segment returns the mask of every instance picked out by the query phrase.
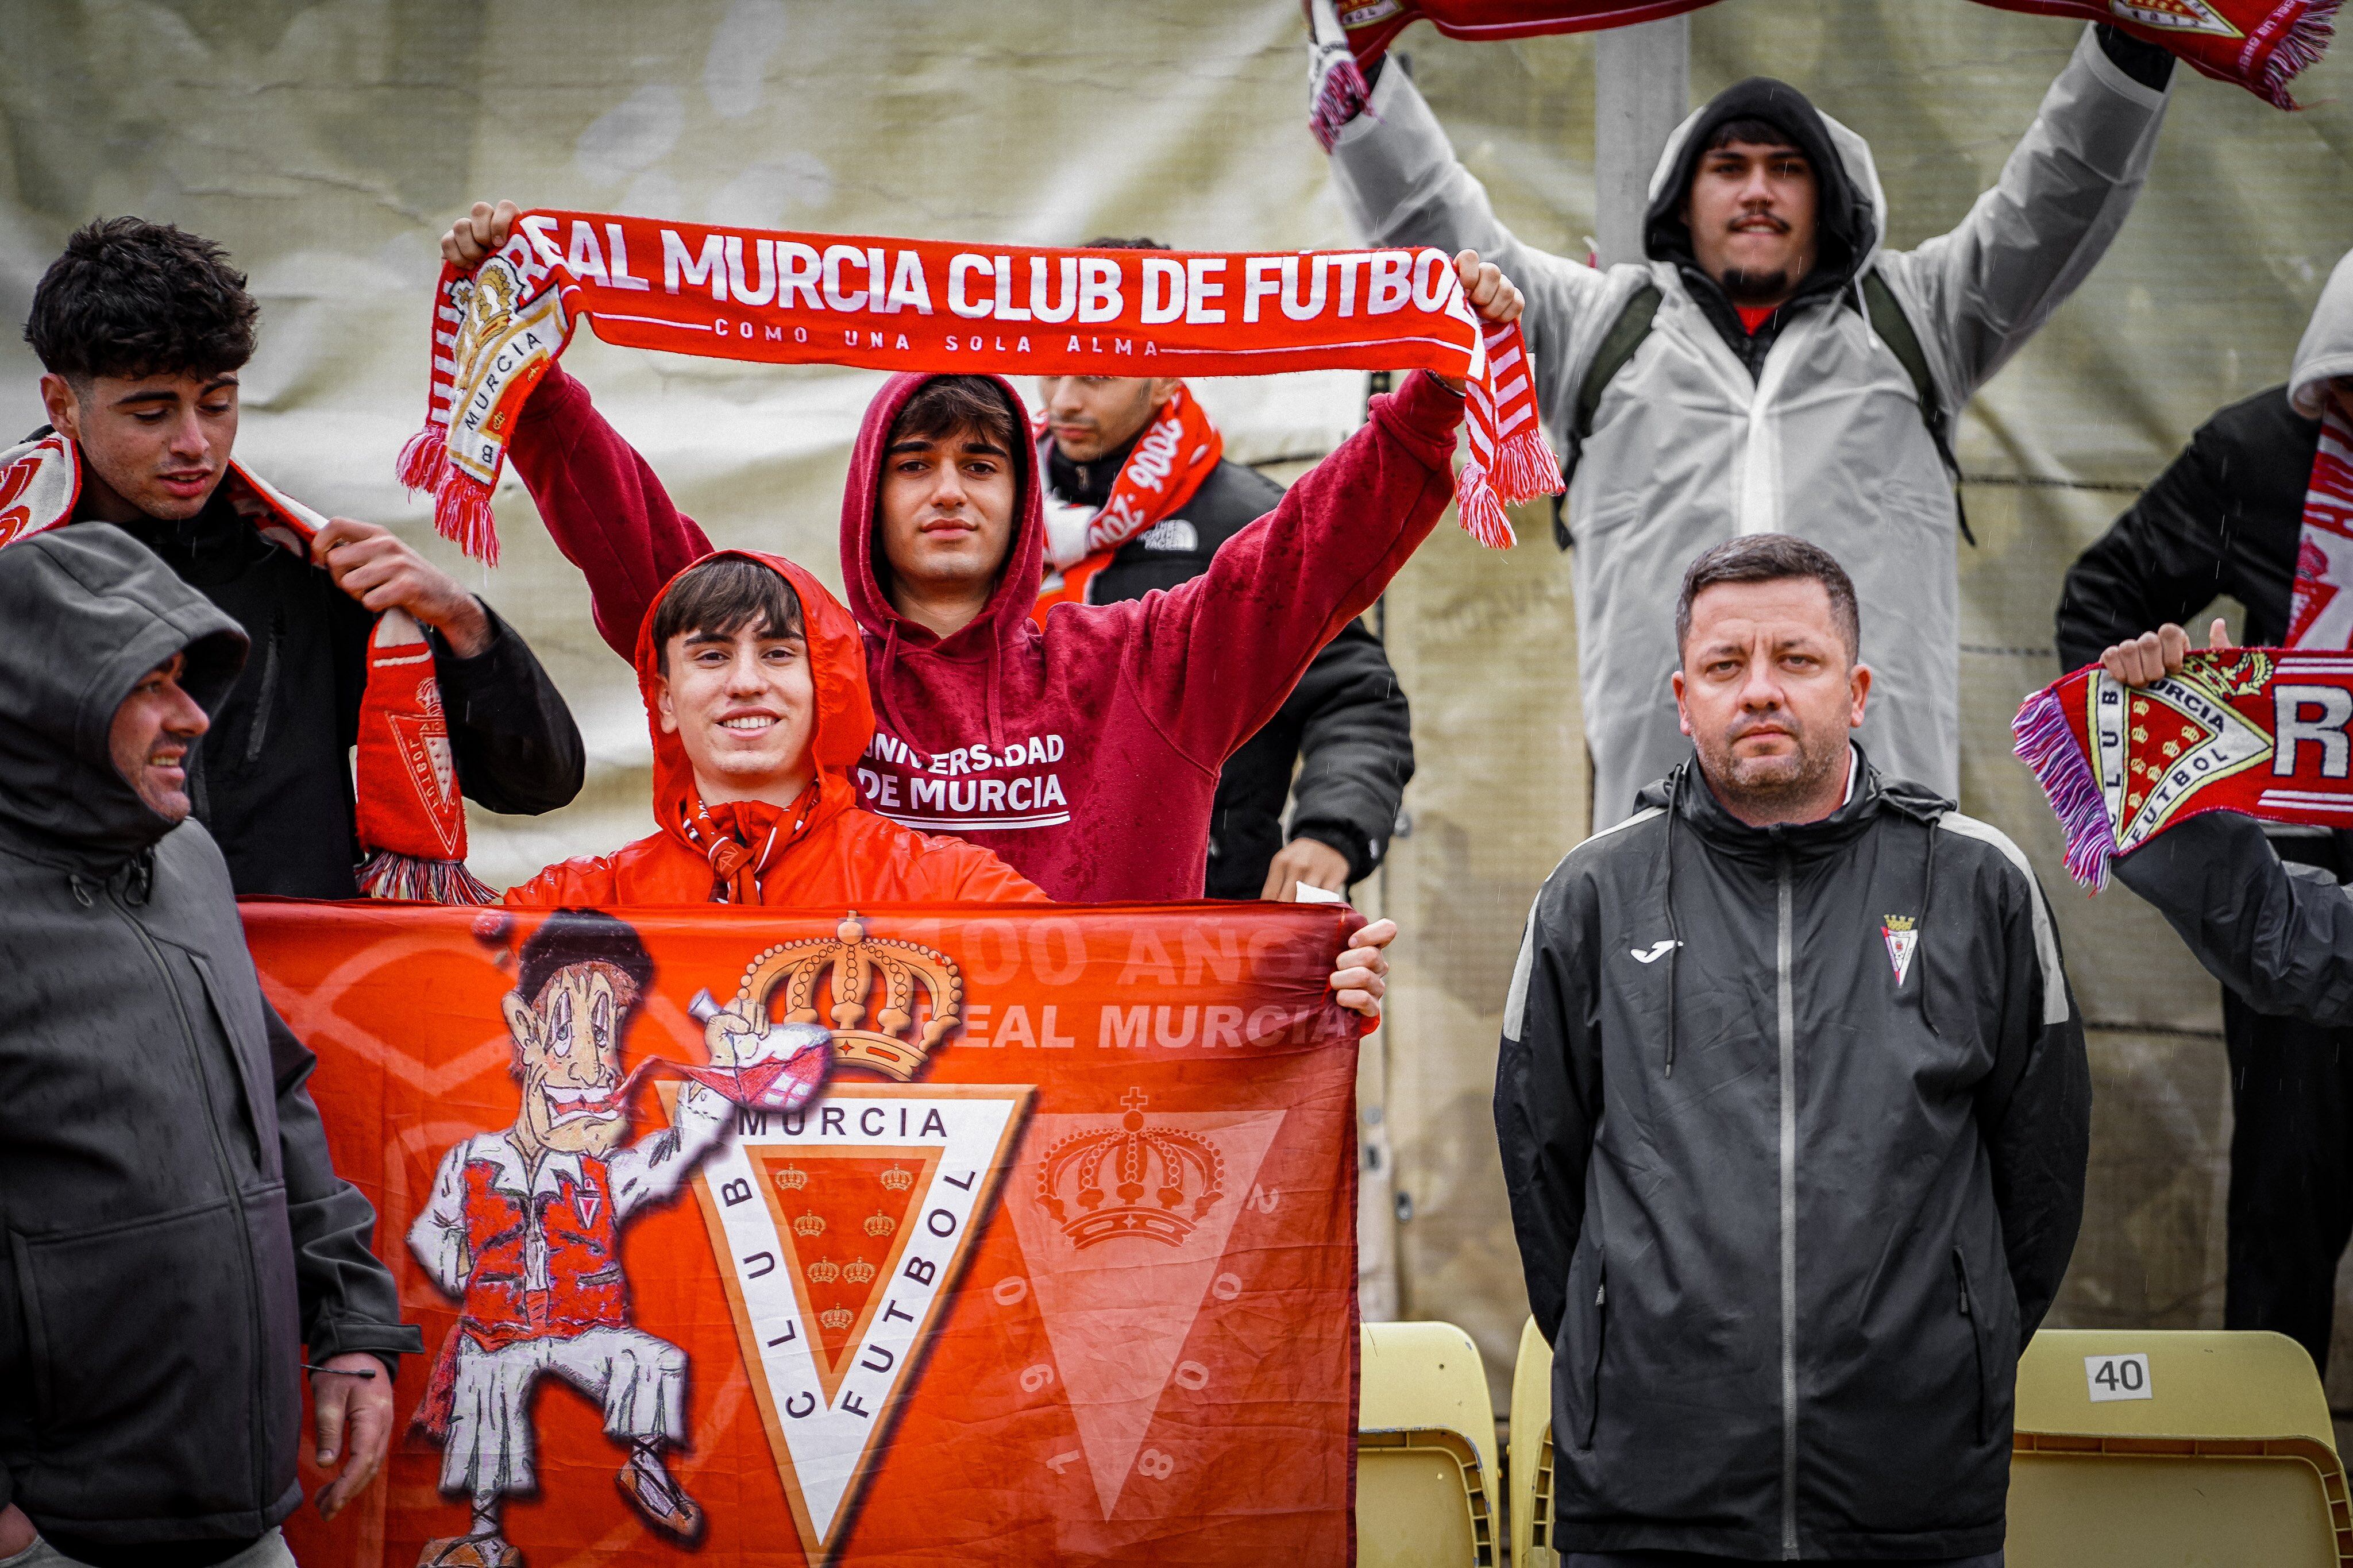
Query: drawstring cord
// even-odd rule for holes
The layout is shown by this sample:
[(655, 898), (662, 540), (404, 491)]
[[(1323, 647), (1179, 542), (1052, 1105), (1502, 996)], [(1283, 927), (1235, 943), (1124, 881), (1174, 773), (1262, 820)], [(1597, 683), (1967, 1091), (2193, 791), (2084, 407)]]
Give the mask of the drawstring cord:
[(1000, 705), (1001, 644), (993, 637), (990, 642), (986, 687), (986, 710), (988, 742), (993, 761), (1002, 759), (1005, 753)]

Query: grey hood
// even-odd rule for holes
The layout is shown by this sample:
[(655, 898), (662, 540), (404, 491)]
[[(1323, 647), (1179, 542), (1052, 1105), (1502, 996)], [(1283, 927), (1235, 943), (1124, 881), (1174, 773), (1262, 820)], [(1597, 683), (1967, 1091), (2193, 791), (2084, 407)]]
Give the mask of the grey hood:
[(2288, 392), (2290, 402), (2298, 413), (2308, 418), (2319, 418), (2323, 412), (2321, 384), (2339, 376), (2353, 376), (2353, 253), (2349, 253), (2334, 267), (2295, 354)]
[(248, 641), (238, 626), (130, 535), (108, 524), (92, 522), (52, 530), (1, 550), (0, 555), (0, 819), (62, 847), (123, 859), (154, 844), (175, 826), (146, 805), (112, 763), (108, 742), (113, 715), (140, 679), (178, 652), (188, 656), (182, 684), (209, 716), (225, 699), (244, 662)]

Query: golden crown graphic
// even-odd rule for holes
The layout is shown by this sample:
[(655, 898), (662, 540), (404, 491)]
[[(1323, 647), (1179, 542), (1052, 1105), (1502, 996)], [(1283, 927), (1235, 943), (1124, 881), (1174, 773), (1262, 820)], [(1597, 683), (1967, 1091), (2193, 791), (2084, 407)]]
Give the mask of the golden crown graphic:
[(915, 1177), (904, 1169), (893, 1166), (880, 1173), (878, 1179), (889, 1191), (903, 1193), (911, 1187)]
[(797, 1192), (806, 1188), (809, 1181), (808, 1174), (797, 1166), (787, 1165), (776, 1171), (773, 1175), (774, 1184), (780, 1189), (790, 1192)]
[(827, 1223), (824, 1218), (810, 1212), (806, 1212), (792, 1222), (793, 1228), (800, 1235), (811, 1237), (821, 1235), (827, 1229)]
[(828, 1258), (818, 1258), (806, 1268), (807, 1279), (820, 1284), (831, 1284), (841, 1276), (842, 1268)]
[(1075, 1246), (1082, 1249), (1121, 1236), (1145, 1237), (1171, 1247), (1180, 1246), (1198, 1220), (1223, 1196), (1223, 1158), (1216, 1143), (1200, 1134), (1169, 1127), (1148, 1127), (1143, 1111), (1149, 1097), (1133, 1087), (1120, 1101), (1126, 1110), (1118, 1128), (1068, 1135), (1049, 1152), (1039, 1169), (1039, 1197)]
[(886, 1213), (879, 1211), (863, 1222), (865, 1231), (870, 1236), (878, 1237), (886, 1237), (895, 1229), (896, 1220)]
[[(963, 981), (954, 960), (933, 949), (896, 939), (871, 938), (854, 910), (839, 921), (835, 939), (812, 938), (777, 944), (760, 952), (745, 970), (738, 997), (759, 1002), (776, 1016), (776, 993), (782, 991), (782, 1022), (821, 1024), (832, 1032), (838, 1064), (860, 1066), (899, 1081), (912, 1080), (934, 1048), (960, 1020)], [(914, 1021), (918, 986), (927, 994), (930, 1015), (915, 1040), (902, 1037)], [(879, 975), (884, 986), (881, 1008), (872, 1014), (873, 1029), (858, 1027), (867, 1020), (869, 996)], [(822, 1018), (817, 1000), (819, 981), (830, 972), (832, 1005)]]
[(818, 1315), (822, 1327), (838, 1331), (849, 1328), (853, 1319), (853, 1313), (847, 1308), (836, 1306), (825, 1310)]
[(872, 1280), (877, 1272), (875, 1266), (862, 1258), (855, 1258), (842, 1269), (843, 1277), (852, 1284), (865, 1284)]

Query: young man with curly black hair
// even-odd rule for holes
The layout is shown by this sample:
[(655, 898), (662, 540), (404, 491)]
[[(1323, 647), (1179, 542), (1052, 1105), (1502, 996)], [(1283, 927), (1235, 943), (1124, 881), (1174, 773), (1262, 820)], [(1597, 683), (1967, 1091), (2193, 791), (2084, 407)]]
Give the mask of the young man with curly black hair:
[(379, 614), (398, 607), (426, 629), (448, 731), (448, 763), (463, 793), (494, 812), (538, 814), (570, 802), (584, 782), (584, 748), (567, 707), (522, 639), (483, 604), (382, 526), (333, 518), (301, 550), (286, 531), (267, 530), (266, 512), (289, 504), (230, 459), (238, 425), (239, 373), (255, 351), (258, 306), (222, 247), (177, 228), (127, 216), (94, 221), (75, 233), (37, 288), (25, 335), (46, 368), (39, 387), (51, 426), (0, 458), (0, 546), (41, 525), (44, 499), (77, 522), (99, 519), (125, 529), (242, 627), (254, 650), (188, 768), (195, 811), (221, 846), (238, 893), (355, 898), (358, 847), (350, 752), (357, 737), (370, 633)]

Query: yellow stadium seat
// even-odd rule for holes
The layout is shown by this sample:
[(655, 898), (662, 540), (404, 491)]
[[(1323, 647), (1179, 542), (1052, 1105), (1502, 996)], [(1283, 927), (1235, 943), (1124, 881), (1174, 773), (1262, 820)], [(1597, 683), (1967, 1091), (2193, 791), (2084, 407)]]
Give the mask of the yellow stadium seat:
[(1514, 1568), (1552, 1568), (1557, 1558), (1552, 1542), (1551, 1349), (1531, 1317), (1524, 1325), (1513, 1381), (1508, 1453), (1511, 1546)]
[(1474, 1344), (1461, 1329), (1444, 1322), (1396, 1322), (1363, 1325), (1356, 1512), (1359, 1568), (1433, 1568), (1438, 1565), (1493, 1568), (1497, 1561), (1493, 1531), (1492, 1479), (1495, 1474), (1494, 1424), (1483, 1366)]
[(2270, 1332), (2046, 1330), (2037, 1334), (2020, 1365), (2007, 1552), (2009, 1568), (2195, 1568), (2235, 1563), (2277, 1568), (2335, 1568), (2353, 1562), (2353, 1519), (2325, 1396), (2309, 1357), (2293, 1340)]

